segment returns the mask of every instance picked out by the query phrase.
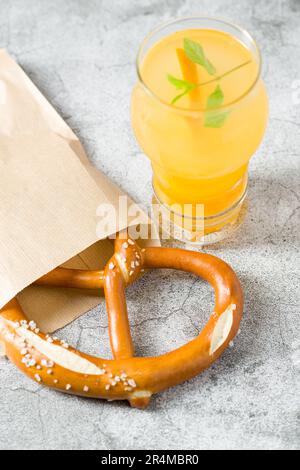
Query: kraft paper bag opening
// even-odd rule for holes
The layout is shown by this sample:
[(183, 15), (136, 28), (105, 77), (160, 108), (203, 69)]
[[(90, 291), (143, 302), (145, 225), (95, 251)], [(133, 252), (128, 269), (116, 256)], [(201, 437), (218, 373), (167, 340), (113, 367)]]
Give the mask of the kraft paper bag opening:
[(99, 293), (86, 290), (62, 289), (29, 286), (36, 280), (60, 265), (82, 269), (101, 269), (112, 254), (113, 245), (107, 238), (113, 234), (110, 224), (100, 225), (97, 210), (102, 204), (111, 204), (115, 209), (118, 224), (114, 231), (122, 230), (128, 226), (149, 223), (148, 217), (141, 211), (138, 217), (129, 218), (127, 213), (119, 214), (119, 198), (121, 191), (90, 163), (77, 137), (17, 64), (5, 51), (0, 50), (0, 172), (1, 176), (0, 191), (0, 308), (17, 295), (27, 315), (45, 331), (50, 332), (62, 327), (101, 302)]

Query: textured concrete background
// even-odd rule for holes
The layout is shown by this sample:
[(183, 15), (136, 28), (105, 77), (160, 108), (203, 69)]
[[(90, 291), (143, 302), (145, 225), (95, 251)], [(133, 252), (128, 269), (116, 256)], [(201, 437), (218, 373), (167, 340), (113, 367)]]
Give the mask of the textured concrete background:
[[(63, 0), (0, 0), (0, 46), (8, 49), (81, 138), (93, 162), (136, 200), (149, 202), (151, 195), (151, 172), (132, 135), (129, 118), (130, 91), (135, 80), (134, 61), (137, 48), (145, 33), (162, 21), (175, 17), (195, 14), (221, 16), (242, 24), (255, 36), (261, 46), (264, 58), (264, 74), (271, 100), (270, 124), (266, 138), (251, 166), (250, 205), (245, 222), (236, 237), (208, 251), (217, 254), (234, 266), (241, 278), (246, 296), (246, 305), (241, 334), (235, 343), (213, 367), (197, 378), (156, 397), (146, 413), (131, 409), (124, 403), (110, 403), (73, 398), (49, 391), (29, 381), (5, 360), (0, 360), (0, 448), (5, 449), (247, 449), (295, 449), (300, 447), (299, 410), (300, 339), (299, 334), (299, 211), (300, 97), (292, 87), (300, 87), (300, 20), (300, 0), (201, 0)], [(128, 292), (129, 311), (138, 353), (148, 355), (172, 349), (195, 336), (212, 308), (213, 296), (208, 287), (185, 274), (150, 273)], [(102, 305), (61, 332), (70, 343), (95, 354), (108, 354), (106, 312)]]

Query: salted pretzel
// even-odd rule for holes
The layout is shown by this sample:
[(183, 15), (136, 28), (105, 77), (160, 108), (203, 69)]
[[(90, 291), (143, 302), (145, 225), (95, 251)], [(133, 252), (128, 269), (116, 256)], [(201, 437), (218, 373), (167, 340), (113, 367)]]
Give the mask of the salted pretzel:
[[(66, 343), (41, 332), (33, 321), (28, 320), (16, 298), (7, 304), (0, 312), (0, 339), (6, 356), (29, 377), (39, 383), (63, 392), (86, 397), (101, 398), (109, 400), (128, 400), (133, 407), (146, 408), (152, 395), (193, 377), (212, 364), (223, 352), (237, 334), (243, 310), (243, 296), (239, 280), (233, 271), (225, 262), (211, 255), (173, 248), (151, 248), (141, 249), (138, 244), (123, 233), (116, 238), (114, 254), (103, 271), (86, 271), (57, 268), (36, 282), (37, 285), (77, 288), (98, 289), (104, 288), (109, 322), (110, 343), (114, 359), (110, 360), (94, 357), (83, 353), (71, 347)], [(137, 279), (144, 270), (150, 268), (168, 268), (186, 271), (202, 277), (214, 287), (216, 300), (214, 310), (208, 322), (198, 337), (182, 347), (157, 357), (134, 357), (134, 351), (126, 305), (125, 288)]]

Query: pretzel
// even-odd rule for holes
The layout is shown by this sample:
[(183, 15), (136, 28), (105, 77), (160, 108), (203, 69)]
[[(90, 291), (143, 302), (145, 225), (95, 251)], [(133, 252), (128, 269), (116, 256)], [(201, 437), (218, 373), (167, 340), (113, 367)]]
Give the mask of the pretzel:
[[(243, 310), (243, 295), (239, 281), (233, 270), (223, 261), (211, 255), (173, 248), (162, 248), (154, 247), (142, 249), (132, 240), (119, 235), (116, 240), (114, 254), (103, 271), (87, 271), (58, 268), (37, 281), (36, 285), (76, 288), (99, 289), (104, 288), (109, 325), (110, 342), (113, 355), (111, 360), (90, 356), (71, 347), (66, 343), (41, 332), (33, 321), (28, 320), (16, 298), (0, 310), (0, 339), (6, 356), (29, 377), (39, 383), (63, 392), (80, 396), (113, 400), (128, 400), (133, 407), (144, 408), (149, 404), (152, 395), (192, 378), (211, 365), (223, 352), (237, 334)], [(198, 337), (182, 347), (157, 357), (134, 357), (134, 351), (126, 305), (125, 288), (136, 280), (144, 270), (150, 268), (168, 268), (185, 271), (202, 277), (214, 287), (216, 300), (214, 310), (208, 322)]]

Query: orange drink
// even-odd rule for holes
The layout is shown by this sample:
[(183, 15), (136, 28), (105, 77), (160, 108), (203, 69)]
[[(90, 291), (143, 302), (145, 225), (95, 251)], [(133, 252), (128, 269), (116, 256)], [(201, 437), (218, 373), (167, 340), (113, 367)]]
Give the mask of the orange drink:
[[(180, 214), (186, 204), (192, 206), (190, 233), (186, 239), (203, 244), (224, 238), (237, 224), (238, 215), (247, 192), (248, 172), (248, 163), (263, 138), (268, 116), (268, 102), (265, 87), (260, 77), (261, 61), (259, 50), (249, 34), (236, 26), (223, 21), (206, 18), (191, 18), (173, 22), (159, 28), (149, 35), (141, 46), (137, 61), (139, 80), (132, 93), (132, 123), (138, 142), (151, 161), (153, 170), (153, 184), (155, 199), (169, 215)], [(180, 224), (184, 222), (184, 215), (175, 220)], [(200, 217), (197, 207), (203, 207)]]

